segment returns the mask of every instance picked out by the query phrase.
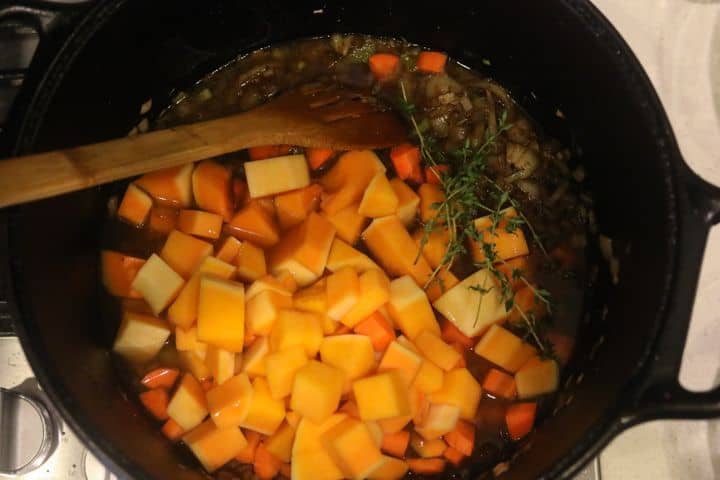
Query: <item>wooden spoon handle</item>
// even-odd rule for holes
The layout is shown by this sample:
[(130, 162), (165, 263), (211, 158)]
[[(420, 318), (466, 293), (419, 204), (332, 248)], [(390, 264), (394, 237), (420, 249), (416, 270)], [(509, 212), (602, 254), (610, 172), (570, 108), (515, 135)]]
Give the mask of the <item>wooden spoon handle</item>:
[(0, 207), (4, 207), (58, 195), (146, 173), (155, 170), (184, 164), (258, 145), (281, 143), (287, 139), (286, 132), (278, 131), (275, 122), (272, 130), (263, 128), (264, 116), (241, 114), (221, 118), (88, 145), (12, 158), (0, 161)]

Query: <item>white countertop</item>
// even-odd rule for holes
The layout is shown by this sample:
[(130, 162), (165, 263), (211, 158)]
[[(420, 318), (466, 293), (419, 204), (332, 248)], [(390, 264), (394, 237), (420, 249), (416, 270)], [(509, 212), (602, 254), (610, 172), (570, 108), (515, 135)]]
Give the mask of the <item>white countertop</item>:
[[(668, 114), (685, 160), (699, 175), (720, 186), (720, 0), (592, 0), (617, 28), (637, 55), (650, 77)], [(700, 480), (720, 478), (720, 420), (714, 421), (657, 421), (635, 427), (622, 434), (611, 443), (600, 456), (602, 480)], [(718, 384), (720, 379), (720, 241), (720, 230), (716, 226), (711, 233), (705, 256), (680, 377), (682, 385), (691, 390), (704, 390)]]

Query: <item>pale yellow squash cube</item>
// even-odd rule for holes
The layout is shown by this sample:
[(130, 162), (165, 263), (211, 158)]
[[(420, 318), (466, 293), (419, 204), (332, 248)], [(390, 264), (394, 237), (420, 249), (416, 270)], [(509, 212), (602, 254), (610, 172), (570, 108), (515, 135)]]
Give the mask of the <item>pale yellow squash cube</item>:
[(413, 382), (413, 387), (426, 394), (433, 393), (440, 390), (442, 387), (444, 379), (444, 373), (442, 369), (429, 360), (423, 360), (422, 364)]
[(212, 421), (208, 420), (193, 430), (183, 436), (183, 441), (198, 459), (206, 470), (211, 473), (223, 466), (231, 460), (247, 446), (247, 440), (240, 429), (236, 427), (224, 428), (218, 428)]
[(272, 398), (267, 380), (261, 376), (254, 379), (252, 384), (253, 392), (248, 413), (242, 422), (241, 427), (258, 432), (264, 435), (272, 435), (279, 428), (282, 423), (286, 413), (284, 400)]
[(449, 446), (440, 438), (435, 438), (431, 440), (427, 440), (416, 433), (412, 433), (410, 439), (410, 447), (422, 458), (426, 458), (441, 457), (447, 448)]
[(380, 267), (369, 257), (356, 249), (341, 239), (336, 237), (333, 241), (326, 265), (327, 269), (332, 272), (336, 272), (345, 267), (351, 267), (361, 274), (372, 269), (380, 270)]
[(372, 438), (375, 445), (379, 448), (381, 447), (383, 441), (384, 433), (382, 429), (379, 425), (377, 421), (366, 421), (364, 423), (368, 430)]
[(365, 319), (378, 309), (386, 304), (389, 299), (390, 293), (390, 282), (385, 273), (377, 269), (372, 269), (362, 273), (359, 277), (360, 294), (358, 300), (352, 308), (342, 317), (341, 322), (345, 325), (352, 328)]
[(406, 388), (410, 386), (414, 380), (421, 366), (423, 361), (421, 357), (410, 349), (395, 340), (387, 348), (378, 366), (378, 372), (384, 372), (393, 370), (397, 372), (403, 383)]
[(299, 424), (302, 418), (302, 417), (299, 413), (292, 411), (287, 411), (286, 413), (285, 420), (293, 429), (297, 430)]
[(460, 418), (460, 409), (457, 405), (445, 404), (431, 404), (429, 409), (422, 424), (416, 426), (416, 431), (426, 440), (431, 440), (438, 439), (442, 436), (454, 430)]
[(289, 155), (246, 162), (244, 166), (250, 198), (257, 198), (294, 190), (308, 186), (310, 182), (309, 171), (304, 155)]
[(353, 384), (353, 391), (361, 418), (366, 421), (386, 419), (408, 415), (411, 413), (406, 383), (395, 370), (356, 380)]
[(237, 256), (241, 244), (240, 240), (228, 235), (223, 241), (221, 245), (215, 254), (215, 257), (224, 262), (230, 263), (234, 262), (234, 261)]
[(323, 278), (313, 284), (297, 291), (293, 295), (293, 308), (301, 311), (317, 313), (320, 314), (325, 315), (327, 308), (326, 280)]
[(514, 369), (517, 365), (516, 357), (523, 353), (523, 343), (522, 339), (504, 328), (497, 325), (492, 325), (487, 332), (482, 337), (474, 349), (475, 353), (489, 361), (511, 372), (516, 371), (518, 367)]
[(221, 385), (234, 376), (235, 371), (236, 353), (225, 350), (211, 345), (207, 350), (205, 358), (205, 362), (207, 365), (213, 378), (214, 385)]
[(345, 267), (330, 275), (326, 278), (327, 314), (330, 318), (336, 321), (340, 321), (354, 306), (358, 302), (360, 295), (360, 282), (356, 271), (351, 267)]
[(171, 303), (178, 294), (183, 286), (184, 282), (183, 278), (177, 273), (161, 258), (156, 254), (152, 254), (138, 271), (131, 285), (132, 289), (140, 293), (156, 315), (158, 315)]
[(221, 385), (215, 387), (208, 391), (206, 395), (208, 408), (212, 419), (219, 428), (235, 427), (240, 426), (247, 416), (249, 412), (252, 399), (254, 392), (247, 374), (241, 373), (229, 379)]
[(235, 262), (237, 266), (237, 273), (240, 279), (249, 282), (254, 281), (266, 275), (267, 273), (266, 261), (264, 251), (260, 248), (247, 241), (241, 243)]
[(346, 414), (338, 413), (333, 415), (321, 424), (317, 424), (307, 419), (300, 420), (296, 433), (293, 446), (291, 462), (292, 470), (292, 480), (340, 480), (345, 476), (328, 453), (320, 439), (323, 434), (347, 418)]
[(462, 332), (467, 336), (472, 337), (478, 335), (487, 330), (490, 326), (499, 322), (505, 318), (507, 314), (501, 292), (492, 273), (486, 269), (480, 269), (444, 293), (441, 297), (434, 301), (433, 306)]
[(266, 376), (265, 359), (270, 350), (268, 337), (258, 337), (243, 354), (242, 361), (241, 371), (246, 373), (251, 377), (262, 376)]
[(358, 204), (352, 204), (333, 213), (322, 212), (322, 216), (328, 220), (335, 228), (337, 237), (347, 243), (354, 244), (359, 240), (361, 233), (367, 224), (368, 218), (358, 212)]
[(422, 227), (413, 233), (412, 237), (419, 250), (422, 248), (422, 254), (432, 268), (436, 268), (441, 265), (445, 264), (447, 260), (446, 257), (447, 248), (450, 240), (450, 233), (445, 226), (440, 225), (427, 234)]
[(472, 421), (474, 420), (482, 394), (482, 389), (480, 384), (469, 371), (467, 368), (459, 368), (445, 373), (443, 381), (443, 385), (441, 389), (429, 395), (430, 402), (436, 404), (450, 404), (459, 407), (460, 411), (460, 417), (465, 420)]
[(295, 428), (286, 423), (285, 423), (280, 426), (278, 430), (264, 441), (265, 448), (277, 459), (286, 463), (291, 461), (292, 448), (295, 436)]
[(297, 371), (309, 361), (304, 346), (297, 346), (288, 349), (273, 353), (268, 354), (265, 359), (268, 385), (273, 399), (281, 399), (287, 396), (291, 393), (294, 380)]
[(391, 456), (383, 455), (383, 463), (371, 473), (368, 477), (369, 480), (399, 480), (405, 477), (409, 468), (407, 462), (405, 461)]
[(160, 252), (160, 257), (176, 272), (185, 279), (189, 278), (193, 272), (197, 270), (203, 259), (213, 254), (213, 248), (212, 244), (176, 230), (172, 230), (168, 236), (167, 239)]
[(280, 311), (269, 336), (270, 350), (274, 352), (285, 350), (297, 346), (303, 347), (308, 357), (314, 357), (318, 351), (323, 338), (322, 321), (322, 317), (317, 314), (289, 309)]
[(390, 183), (398, 199), (398, 204), (395, 214), (406, 227), (410, 225), (415, 221), (420, 202), (420, 198), (411, 187), (406, 184), (402, 179), (396, 177), (390, 180)]
[(380, 450), (376, 445), (367, 427), (364, 423), (349, 417), (321, 435), (321, 442), (331, 457), (346, 477), (353, 479), (365, 479), (384, 463)]
[(519, 369), (515, 375), (516, 388), (520, 399), (526, 399), (553, 392), (557, 390), (559, 382), (559, 367), (557, 363), (554, 359), (542, 359), (535, 357), (526, 363), (523, 367)]
[(538, 351), (535, 347), (528, 343), (523, 343), (520, 349), (516, 353), (511, 360), (506, 362), (505, 369), (510, 372), (516, 372), (522, 367), (533, 357), (538, 356)]
[(320, 357), (322, 362), (340, 369), (344, 372), (346, 381), (351, 382), (370, 373), (375, 367), (375, 356), (371, 340), (368, 336), (362, 335), (349, 334), (325, 337), (322, 342), (320, 349)]
[(290, 408), (305, 417), (316, 423), (321, 423), (331, 416), (337, 409), (343, 389), (345, 378), (342, 370), (313, 360), (302, 367), (296, 373), (293, 384), (290, 403)]
[(269, 289), (262, 291), (246, 301), (245, 310), (245, 316), (247, 329), (249, 334), (258, 335), (269, 335), (280, 311), (284, 309), (291, 308), (293, 304), (292, 296), (284, 292)]
[(244, 286), (240, 283), (225, 280), (206, 275), (200, 279), (200, 287), (198, 303), (198, 339), (209, 344), (234, 352), (242, 352), (244, 343), (245, 328), (245, 313)]
[(395, 214), (398, 204), (398, 198), (390, 183), (384, 173), (379, 172), (372, 178), (365, 191), (358, 207), (358, 214), (368, 217), (375, 218)]
[(426, 294), (415, 282), (412, 278), (406, 275), (390, 282), (390, 294), (387, 306), (388, 311), (395, 324), (410, 340), (414, 340), (421, 332), (426, 330), (439, 336), (440, 328)]
[(183, 370), (190, 372), (195, 378), (201, 381), (208, 379), (213, 375), (205, 361), (206, 354), (202, 356), (194, 351), (178, 351), (178, 357), (179, 363)]
[(437, 335), (428, 331), (423, 331), (415, 338), (414, 342), (419, 351), (429, 360), (441, 368), (445, 371), (449, 371), (456, 367), (462, 359), (462, 355), (451, 346), (446, 343)]
[(167, 412), (169, 417), (181, 426), (184, 431), (190, 431), (202, 422), (209, 413), (207, 406), (205, 393), (197, 380), (192, 374), (184, 374), (168, 405)]
[(197, 339), (197, 327), (192, 327), (186, 330), (178, 326), (175, 330), (175, 346), (177, 351), (188, 351), (195, 352), (200, 358), (205, 359), (208, 346), (206, 343), (202, 342)]
[(277, 278), (271, 275), (266, 275), (255, 281), (249, 285), (246, 291), (246, 302), (253, 298), (258, 294), (266, 290), (270, 290), (290, 296), (293, 294), (293, 290), (290, 289), (288, 285), (283, 283)]
[(112, 350), (134, 363), (144, 363), (155, 357), (166, 342), (171, 332), (166, 322), (152, 316), (126, 311), (123, 316)]

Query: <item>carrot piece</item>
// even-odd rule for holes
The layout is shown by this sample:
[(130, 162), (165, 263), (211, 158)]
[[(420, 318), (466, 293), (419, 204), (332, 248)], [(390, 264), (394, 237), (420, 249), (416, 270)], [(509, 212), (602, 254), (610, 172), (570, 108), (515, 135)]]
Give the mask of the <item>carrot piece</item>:
[(263, 146), (252, 147), (248, 149), (248, 153), (251, 160), (260, 160), (289, 154), (291, 150), (291, 145), (267, 145)]
[(261, 434), (255, 431), (251, 430), (244, 431), (247, 442), (246, 447), (238, 453), (235, 457), (236, 460), (242, 463), (249, 464), (253, 464), (255, 458), (256, 450), (261, 440)]
[(172, 441), (178, 441), (185, 432), (183, 428), (178, 424), (173, 419), (169, 418), (162, 427), (161, 431), (168, 439)]
[(169, 402), (169, 398), (167, 390), (160, 388), (156, 388), (142, 393), (138, 396), (141, 402), (149, 412), (156, 418), (160, 420), (168, 420), (167, 408)]
[(281, 463), (280, 468), (280, 475), (288, 479), (292, 478), (291, 477), (291, 464), (289, 463)]
[(262, 480), (272, 480), (280, 471), (281, 462), (268, 451), (263, 443), (260, 443), (257, 447), (253, 464), (255, 474)]
[(386, 80), (394, 76), (399, 71), (400, 63), (400, 57), (394, 54), (388, 53), (377, 53), (369, 57), (368, 64), (371, 71), (378, 80)]
[(535, 418), (537, 406), (535, 402), (526, 402), (524, 403), (518, 403), (510, 406), (507, 410), (505, 417), (508, 433), (513, 440), (518, 440), (525, 436), (532, 430)]
[(476, 343), (476, 341), (462, 333), (452, 322), (446, 320), (442, 322), (441, 329), (441, 336), (444, 341), (449, 344), (458, 343), (467, 348), (472, 348)]
[(385, 317), (381, 313), (376, 311), (354, 327), (354, 332), (358, 334), (369, 336), (375, 351), (380, 352), (385, 351), (390, 343), (396, 338), (395, 332)]
[(517, 394), (515, 381), (513, 376), (494, 368), (491, 368), (486, 375), (483, 381), (482, 386), (483, 390), (488, 392), (496, 396), (507, 399), (514, 399)]
[(445, 69), (445, 65), (447, 60), (447, 55), (441, 52), (433, 51), (429, 51), (427, 52), (421, 52), (418, 56), (416, 65), (418, 70), (428, 73), (443, 73)]
[(459, 342), (454, 342), (450, 344), (457, 352), (461, 354), (460, 358), (454, 368), (464, 368), (468, 365), (465, 359), (465, 353), (467, 349), (464, 345)]
[(443, 184), (440, 177), (443, 173), (449, 172), (449, 165), (437, 165), (435, 166), (427, 166), (425, 169), (425, 175), (426, 183), (437, 185)]
[(153, 389), (156, 388), (160, 388), (171, 389), (179, 375), (179, 370), (175, 368), (160, 367), (149, 372), (142, 378), (141, 382), (145, 387)]
[(381, 447), (382, 450), (389, 454), (400, 458), (404, 457), (406, 451), (410, 440), (410, 432), (403, 430), (395, 433), (388, 433), (383, 436)]
[(413, 145), (407, 143), (396, 146), (391, 149), (390, 156), (398, 177), (404, 180), (411, 180), (417, 183), (422, 183), (422, 173), (420, 167), (421, 154), (419, 148)]
[(443, 456), (455, 466), (459, 465), (465, 457), (461, 452), (452, 447), (447, 447), (443, 453)]
[(442, 472), (445, 468), (445, 460), (440, 458), (415, 458), (406, 460), (411, 471), (420, 474), (437, 474)]
[(473, 425), (467, 421), (459, 420), (453, 430), (447, 434), (444, 437), (449, 446), (456, 450), (465, 456), (470, 456), (473, 452), (475, 440), (475, 429)]
[(332, 158), (335, 153), (334, 149), (326, 148), (305, 148), (305, 154), (309, 165), (312, 170), (316, 170), (324, 165)]

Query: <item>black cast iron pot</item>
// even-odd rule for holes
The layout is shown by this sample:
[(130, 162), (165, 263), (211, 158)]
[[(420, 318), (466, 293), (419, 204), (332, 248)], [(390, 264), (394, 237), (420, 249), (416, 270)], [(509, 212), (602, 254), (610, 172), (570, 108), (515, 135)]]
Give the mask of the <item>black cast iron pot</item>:
[[(528, 451), (516, 458), (504, 479), (569, 478), (618, 432), (638, 422), (659, 418), (700, 418), (720, 416), (720, 390), (692, 394), (679, 386), (677, 376), (708, 228), (720, 219), (720, 190), (695, 176), (682, 160), (662, 106), (634, 55), (601, 14), (587, 0), (446, 0), (439, 2), (371, 1), (103, 0), (86, 7), (55, 7), (54, 13), (35, 1), (19, 7), (0, 8), (0, 16), (23, 18), (43, 31), (41, 45), (24, 90), (16, 103), (7, 133), (7, 154), (19, 154), (124, 136), (137, 122), (139, 107), (148, 97), (163, 106), (172, 87), (183, 86), (238, 54), (274, 42), (341, 31), (395, 36), (448, 51), (452, 56), (499, 79), (549, 131), (571, 145), (587, 167), (601, 231), (612, 238), (621, 263), (619, 285), (612, 286), (604, 269), (588, 292), (580, 340), (559, 397), (563, 407), (530, 436)], [(119, 189), (111, 185), (22, 206), (9, 212), (10, 277), (14, 301), (8, 305), (21, 341), (38, 379), (67, 422), (93, 452), (121, 478), (194, 480), (202, 475), (182, 465), (177, 454), (140, 410), (123, 395), (108, 350), (117, 321), (102, 314), (99, 307), (98, 252), (107, 197)], [(567, 120), (553, 116), (559, 107)]]

